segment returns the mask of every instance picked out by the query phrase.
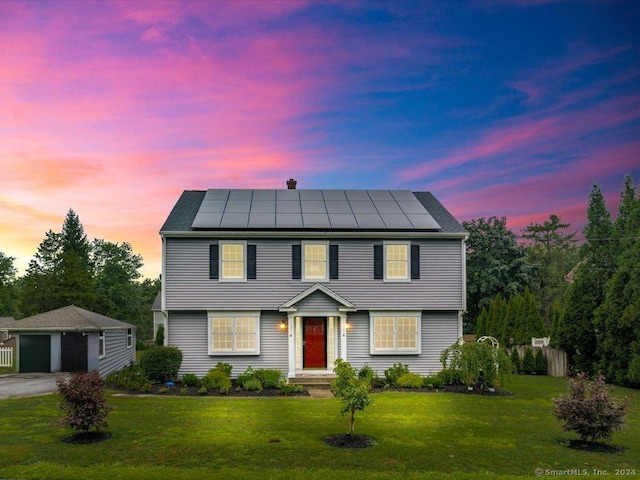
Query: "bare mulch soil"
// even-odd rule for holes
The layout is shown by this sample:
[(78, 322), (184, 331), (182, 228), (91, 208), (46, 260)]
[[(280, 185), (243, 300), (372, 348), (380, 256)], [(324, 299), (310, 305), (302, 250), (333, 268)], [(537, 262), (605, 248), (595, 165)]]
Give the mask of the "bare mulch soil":
[(333, 447), (345, 449), (358, 449), (371, 447), (376, 445), (377, 441), (371, 437), (364, 435), (359, 435), (342, 434), (336, 435), (329, 436), (324, 439), (325, 443)]
[(272, 388), (266, 388), (261, 391), (248, 391), (235, 386), (227, 393), (223, 394), (216, 390), (205, 393), (199, 393), (199, 387), (185, 387), (181, 382), (176, 381), (173, 386), (168, 386), (161, 384), (153, 384), (150, 391), (130, 390), (122, 389), (111, 386), (109, 388), (131, 394), (142, 394), (172, 396), (212, 396), (235, 397), (264, 397), (289, 396), (309, 396), (309, 392), (305, 389), (300, 392), (289, 393), (285, 394), (280, 389)]
[(111, 437), (111, 433), (103, 432), (99, 432), (93, 431), (91, 432), (82, 432), (78, 433), (68, 436), (62, 437), (62, 442), (67, 443), (78, 445), (93, 444), (101, 442), (106, 440)]

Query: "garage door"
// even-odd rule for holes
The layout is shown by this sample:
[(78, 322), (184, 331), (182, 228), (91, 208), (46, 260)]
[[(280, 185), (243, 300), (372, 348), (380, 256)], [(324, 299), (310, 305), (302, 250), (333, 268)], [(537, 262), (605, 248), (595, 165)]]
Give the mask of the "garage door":
[(62, 371), (67, 372), (87, 372), (87, 359), (88, 355), (87, 342), (87, 337), (81, 333), (76, 333), (66, 332), (62, 334), (61, 344), (62, 354)]
[(20, 335), (20, 351), (19, 355), (20, 367), (20, 372), (51, 372), (50, 364), (51, 350), (51, 335)]

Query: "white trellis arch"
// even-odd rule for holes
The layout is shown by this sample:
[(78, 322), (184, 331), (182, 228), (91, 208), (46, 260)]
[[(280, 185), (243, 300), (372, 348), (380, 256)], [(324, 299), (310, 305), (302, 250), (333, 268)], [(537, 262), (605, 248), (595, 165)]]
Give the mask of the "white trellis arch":
[(498, 340), (494, 337), (490, 336), (482, 336), (476, 340), (478, 343), (487, 342), (491, 344), (491, 346), (497, 349), (499, 348), (499, 344)]

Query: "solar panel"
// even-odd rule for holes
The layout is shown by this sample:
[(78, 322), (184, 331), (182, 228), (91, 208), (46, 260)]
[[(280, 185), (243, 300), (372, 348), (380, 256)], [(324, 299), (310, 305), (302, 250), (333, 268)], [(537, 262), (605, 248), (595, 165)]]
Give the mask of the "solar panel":
[(426, 209), (410, 191), (390, 190), (257, 190), (241, 189), (237, 190), (217, 189), (207, 191), (192, 225), (195, 229), (327, 229), (413, 230), (437, 230), (441, 228)]

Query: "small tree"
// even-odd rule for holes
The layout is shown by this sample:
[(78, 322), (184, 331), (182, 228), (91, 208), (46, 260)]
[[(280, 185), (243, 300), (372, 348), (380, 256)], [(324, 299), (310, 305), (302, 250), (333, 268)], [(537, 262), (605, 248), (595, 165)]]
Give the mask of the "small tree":
[(370, 393), (370, 386), (367, 378), (359, 378), (355, 370), (350, 363), (346, 362), (341, 359), (337, 359), (335, 363), (334, 373), (338, 376), (332, 383), (335, 395), (341, 398), (342, 406), (341, 413), (344, 415), (349, 414), (349, 435), (353, 435), (355, 428), (355, 413), (364, 409), (368, 406), (373, 403)]
[(510, 359), (514, 366), (515, 373), (519, 373), (522, 372), (522, 368), (518, 351), (516, 347), (513, 347), (511, 351), (510, 358)]
[(532, 374), (536, 372), (535, 363), (535, 359), (531, 348), (527, 348), (522, 362), (522, 369), (523, 373), (528, 374)]
[(547, 375), (547, 361), (545, 356), (541, 348), (537, 348), (534, 360), (535, 362), (535, 370), (538, 375)]
[(89, 373), (74, 373), (68, 380), (63, 376), (58, 376), (56, 380), (58, 391), (62, 398), (60, 408), (65, 412), (66, 416), (61, 422), (65, 425), (85, 433), (94, 428), (99, 431), (102, 426), (107, 427), (106, 417), (111, 409), (106, 400), (104, 390), (105, 383), (96, 370)]
[(165, 330), (163, 325), (159, 325), (156, 333), (155, 344), (157, 346), (164, 346), (165, 334)]
[(624, 424), (625, 409), (628, 403), (627, 399), (621, 400), (612, 399), (605, 384), (604, 378), (601, 374), (597, 380), (588, 383), (586, 373), (580, 373), (576, 378), (568, 380), (569, 393), (553, 399), (555, 417), (566, 422), (563, 431), (574, 431), (579, 434), (583, 441), (597, 441), (601, 439), (606, 441), (610, 439), (614, 430), (619, 430)]

